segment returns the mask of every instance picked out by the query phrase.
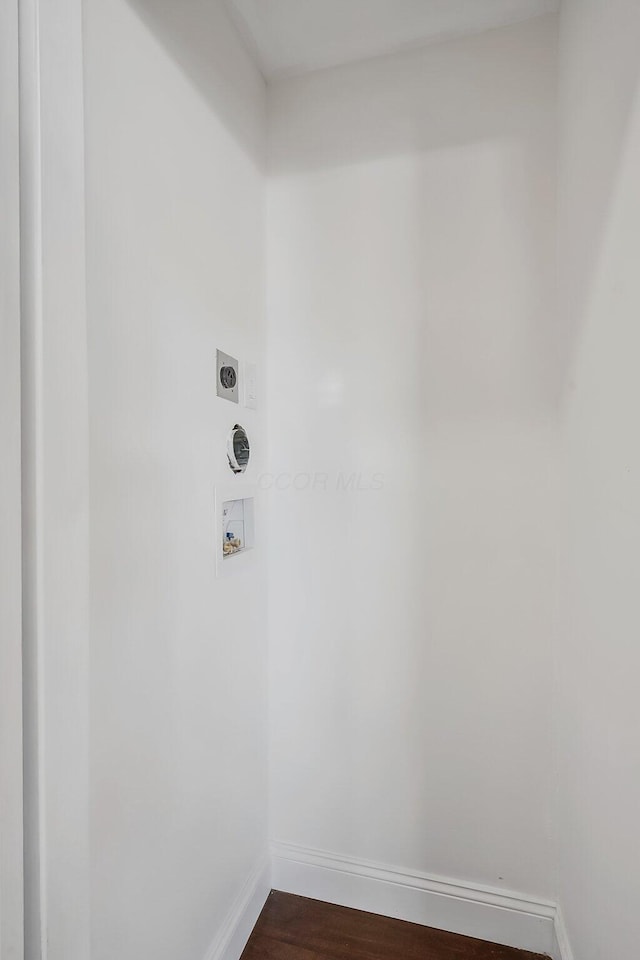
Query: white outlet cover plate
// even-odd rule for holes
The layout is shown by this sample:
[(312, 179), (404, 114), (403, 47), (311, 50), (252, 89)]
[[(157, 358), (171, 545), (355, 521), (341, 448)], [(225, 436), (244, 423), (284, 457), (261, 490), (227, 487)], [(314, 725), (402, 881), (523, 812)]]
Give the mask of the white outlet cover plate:
[(257, 409), (257, 363), (245, 362), (243, 373), (243, 403), (246, 408), (253, 409)]

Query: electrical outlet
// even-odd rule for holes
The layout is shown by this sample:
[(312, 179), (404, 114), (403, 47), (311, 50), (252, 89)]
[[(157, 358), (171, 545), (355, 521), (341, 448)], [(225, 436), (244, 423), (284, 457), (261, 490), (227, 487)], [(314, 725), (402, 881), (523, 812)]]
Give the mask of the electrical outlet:
[(218, 349), (217, 354), (216, 374), (217, 392), (217, 396), (235, 403), (239, 402), (238, 398), (239, 392), (239, 367), (238, 360)]

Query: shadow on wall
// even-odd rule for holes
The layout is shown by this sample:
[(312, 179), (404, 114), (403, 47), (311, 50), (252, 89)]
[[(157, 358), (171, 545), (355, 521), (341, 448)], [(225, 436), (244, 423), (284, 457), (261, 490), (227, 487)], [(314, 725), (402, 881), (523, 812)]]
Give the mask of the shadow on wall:
[[(257, 68), (253, 64), (220, 0), (130, 0), (126, 0), (184, 74), (196, 87), (222, 123), (259, 168), (264, 167), (265, 111), (256, 107), (260, 102), (259, 91), (265, 96), (265, 84)], [(247, 70), (247, 63), (252, 63), (252, 70)]]
[[(552, 196), (556, 189), (554, 164), (537, 163), (555, 140), (556, 118), (548, 109), (548, 100), (556, 96), (557, 77), (556, 18), (552, 15), (538, 18), (539, 43), (518, 43), (519, 24), (393, 56), (313, 73), (292, 82), (276, 81), (270, 90), (270, 173), (276, 177), (393, 157), (446, 150), (453, 147), (501, 140), (519, 144), (530, 169), (522, 174), (531, 177), (532, 203), (536, 203), (535, 190)], [(604, 72), (597, 70), (601, 49), (589, 56), (563, 48), (563, 68), (574, 80), (561, 107), (590, 102), (601, 103), (602, 130), (593, 129), (593, 111), (567, 109), (560, 118), (562, 164), (560, 181), (561, 221), (572, 225), (560, 229), (560, 265), (564, 278), (559, 312), (546, 309), (536, 323), (536, 335), (544, 360), (544, 389), (554, 406), (565, 392), (582, 327), (589, 286), (597, 261), (638, 75), (637, 59), (620, 49), (605, 59), (616, 68)], [(547, 225), (537, 214), (538, 236), (531, 238), (531, 250), (540, 249), (541, 230), (548, 230), (545, 246), (554, 245), (555, 213), (546, 199)], [(594, 4), (593, 11), (602, 21), (601, 29), (592, 31), (601, 44), (619, 44), (619, 35), (609, 30), (607, 6)], [(640, 28), (640, 7), (630, 4), (624, 42), (635, 49)], [(580, 178), (562, 176), (562, 169), (581, 170)], [(579, 56), (592, 68), (575, 68), (572, 61)], [(549, 99), (531, 92), (547, 85)], [(546, 49), (547, 67), (541, 70), (541, 46)], [(525, 32), (531, 37), (531, 22)]]
[[(546, 144), (555, 131), (555, 118), (548, 113), (549, 96), (531, 96), (532, 89), (555, 91), (556, 78), (555, 15), (540, 17), (537, 23), (501, 28), (453, 41), (432, 44), (407, 52), (316, 72), (291, 80), (276, 81), (270, 85), (270, 170), (273, 176), (428, 151), (494, 139), (525, 137), (534, 146), (540, 137)], [(310, 101), (314, 109), (305, 109)]]
[[(556, 130), (555, 44), (557, 20), (543, 18), (481, 35), (274, 84), (270, 89), (269, 288), (270, 354), (291, 373), (286, 394), (269, 381), (270, 454), (273, 471), (330, 477), (326, 489), (274, 491), (270, 503), (270, 645), (272, 681), (272, 836), (283, 841), (548, 896), (552, 824), (550, 678), (556, 524), (555, 410), (550, 368), (555, 361), (554, 279)], [(363, 477), (363, 489), (340, 490), (343, 476)]]
[[(345, 261), (339, 273), (359, 288), (351, 309), (340, 321), (346, 326), (368, 290), (366, 260), (370, 246), (389, 244), (402, 207), (416, 234), (411, 250), (415, 263), (397, 262), (389, 249), (390, 288), (396, 292), (407, 269), (415, 269), (408, 287), (421, 290), (423, 316), (418, 347), (424, 374), (425, 409), (437, 417), (470, 413), (458, 407), (471, 397), (471, 412), (524, 413), (554, 410), (563, 375), (555, 310), (555, 266), (556, 76), (557, 18), (545, 16), (529, 22), (423, 48), (274, 83), (269, 90), (269, 169), (274, 197), (280, 181), (311, 176), (319, 192), (330, 176), (344, 170), (350, 185), (341, 198), (344, 213), (336, 240)], [(384, 204), (373, 207), (366, 198), (378, 163), (400, 161), (383, 176)], [(414, 169), (412, 184), (399, 172), (404, 161)], [(398, 299), (387, 306), (397, 316), (401, 304)], [(452, 372), (448, 382), (443, 384), (442, 369)], [(342, 242), (346, 233), (352, 237), (349, 248)], [(442, 387), (438, 399), (432, 395), (437, 384)], [(446, 400), (448, 411), (436, 402)]]
[[(275, 176), (482, 141), (491, 138), (526, 138), (526, 151), (545, 149), (555, 120), (543, 109), (533, 125), (529, 108), (524, 119), (515, 91), (526, 102), (534, 68), (539, 82), (555, 87), (557, 62), (554, 44), (548, 44), (548, 70), (539, 72), (539, 53), (513, 43), (506, 84), (504, 34), (517, 26), (427, 47), (406, 54), (313, 73), (292, 83), (283, 81), (272, 84), (270, 173)], [(553, 398), (563, 395), (581, 333), (590, 284), (583, 281), (594, 274), (639, 71), (635, 58), (620, 51), (607, 59), (609, 71), (568, 69), (575, 86), (566, 90), (564, 108), (576, 101), (600, 101), (608, 135), (593, 138), (592, 115), (571, 109), (569, 126), (561, 117), (563, 169), (583, 170), (580, 179), (561, 177), (562, 219), (573, 227), (560, 229), (561, 266), (567, 278), (558, 317), (550, 317), (543, 332), (547, 343), (546, 360)], [(260, 168), (264, 163), (260, 118), (255, 117), (253, 92), (265, 84), (255, 67), (255, 88), (247, 90), (246, 62), (239, 68), (238, 57), (250, 61), (221, 0), (126, 0), (184, 74), (190, 79), (224, 125)], [(640, 7), (629, 6), (630, 28), (610, 41), (635, 45), (640, 25)], [(603, 19), (598, 42), (607, 44), (607, 5), (593, 11)], [(289, 131), (279, 128), (278, 117), (288, 119), (297, 105), (299, 115)], [(305, 111), (305, 102), (322, 96), (323, 106), (320, 124), (317, 110)], [(540, 31), (548, 33), (555, 16), (539, 17)], [(574, 54), (570, 47), (562, 52), (571, 68)], [(597, 63), (596, 51), (585, 63)], [(483, 45), (487, 56), (477, 56)], [(581, 202), (587, 191), (591, 202)], [(626, 103), (619, 90), (627, 90)]]
[(560, 106), (560, 222), (559, 241), (562, 288), (559, 330), (562, 353), (562, 390), (573, 387), (571, 372), (584, 331), (589, 304), (623, 157), (634, 100), (640, 77), (640, 61), (637, 55), (640, 32), (640, 5), (632, 3), (623, 5), (627, 22), (622, 29), (618, 22), (621, 7), (614, 17), (607, 4), (589, 3), (588, 18), (599, 21), (586, 30), (578, 30), (572, 22), (572, 8), (579, 10), (580, 3), (568, 3), (561, 19), (560, 51), (563, 74), (563, 95)]
[[(560, 790), (560, 899), (575, 957), (591, 960), (597, 957), (629, 957), (637, 955), (637, 897), (640, 856), (636, 823), (640, 799), (640, 767), (638, 749), (639, 706), (637, 692), (639, 615), (637, 589), (640, 572), (640, 503), (638, 493), (640, 458), (637, 436), (640, 275), (638, 270), (640, 121), (639, 51), (640, 45), (640, 6), (621, 2), (609, 11), (618, 43), (612, 45), (599, 4), (568, 4), (569, 11), (575, 8), (582, 52), (571, 62), (574, 100), (568, 102), (570, 147), (564, 158), (573, 181), (567, 185), (571, 204), (565, 241), (573, 241), (564, 254), (571, 264), (569, 289), (574, 352), (571, 390), (565, 404), (568, 536), (562, 595), (564, 621), (558, 661)], [(584, 102), (577, 83), (585, 62), (608, 66), (587, 82)], [(580, 233), (593, 230), (586, 240)]]

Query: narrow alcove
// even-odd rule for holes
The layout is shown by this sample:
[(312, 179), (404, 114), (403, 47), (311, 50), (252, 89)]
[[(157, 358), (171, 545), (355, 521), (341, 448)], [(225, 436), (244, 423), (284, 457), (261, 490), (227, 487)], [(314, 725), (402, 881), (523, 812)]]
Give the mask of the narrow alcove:
[[(38, 0), (21, 0), (20, 225), (10, 236), (20, 254), (22, 343), (6, 338), (7, 409), (17, 402), (15, 375), (21, 365), (22, 407), (10, 422), (22, 428), (22, 585), (13, 580), (7, 630), (18, 640), (16, 589), (23, 607), (24, 734), (15, 701), (11, 719), (24, 755), (27, 960), (48, 943), (48, 960), (238, 960), (273, 887), (256, 933), (304, 952), (295, 924), (334, 925), (355, 940), (408, 936), (415, 950), (457, 951), (455, 934), (566, 960), (633, 957), (639, 790), (635, 582), (639, 537), (635, 431), (638, 196), (637, 102), (640, 7), (615, 0), (64, 0), (55, 12)], [(3, 444), (15, 460), (6, 516), (16, 515), (16, 432)], [(318, 933), (314, 956), (336, 956)], [(335, 905), (323, 914), (300, 897)]]

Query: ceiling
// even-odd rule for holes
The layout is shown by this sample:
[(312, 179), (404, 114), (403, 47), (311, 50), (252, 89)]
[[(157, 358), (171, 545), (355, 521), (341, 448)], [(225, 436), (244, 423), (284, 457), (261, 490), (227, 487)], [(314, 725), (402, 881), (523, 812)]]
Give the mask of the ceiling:
[(557, 10), (560, 0), (226, 0), (234, 20), (256, 57), (266, 79), (296, 74), (389, 53), (443, 39), (481, 31)]

